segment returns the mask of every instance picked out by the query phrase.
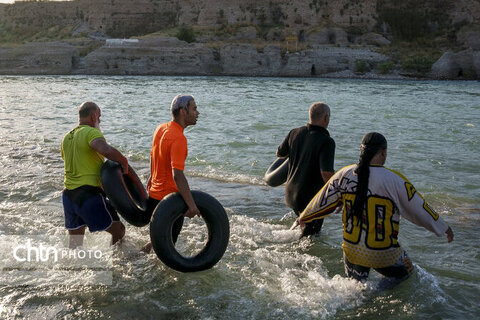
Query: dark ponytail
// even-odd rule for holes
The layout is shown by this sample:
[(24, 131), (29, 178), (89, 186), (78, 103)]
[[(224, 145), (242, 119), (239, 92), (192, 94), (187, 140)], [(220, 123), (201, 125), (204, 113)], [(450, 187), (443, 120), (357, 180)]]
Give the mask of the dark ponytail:
[(368, 192), (368, 186), (370, 170), (369, 169), (370, 163), (373, 157), (380, 151), (387, 148), (387, 142), (384, 136), (376, 132), (370, 132), (365, 135), (362, 140), (360, 157), (355, 171), (358, 177), (358, 180), (355, 200), (353, 206), (353, 216), (357, 217), (357, 223), (360, 224), (363, 218), (363, 212)]

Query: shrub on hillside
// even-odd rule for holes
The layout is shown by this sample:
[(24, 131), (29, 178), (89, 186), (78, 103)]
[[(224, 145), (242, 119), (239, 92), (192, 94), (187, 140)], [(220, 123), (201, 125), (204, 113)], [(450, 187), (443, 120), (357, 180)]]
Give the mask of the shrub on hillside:
[(477, 79), (477, 75), (475, 69), (474, 71), (473, 67), (469, 67), (464, 70), (463, 71), (463, 78), (470, 80), (472, 80)]
[(381, 15), (383, 19), (389, 26), (393, 34), (401, 39), (410, 41), (425, 34), (428, 29), (427, 19), (423, 13), (413, 9), (401, 9), (397, 8), (395, 9), (387, 9), (382, 12)]
[(390, 74), (395, 68), (395, 63), (392, 61), (383, 61), (385, 62), (380, 62), (376, 67), (376, 69), (377, 73), (382, 74)]
[(437, 33), (443, 34), (450, 25), (451, 18), (449, 14), (455, 6), (455, 1), (449, 0), (426, 0), (422, 1), (414, 0), (377, 0), (377, 11), (379, 14), (379, 21), (388, 25), (391, 33), (396, 37), (403, 40), (412, 41), (420, 37), (425, 36), (430, 37)]
[(406, 70), (407, 71), (412, 72), (417, 76), (422, 76), (429, 72), (431, 69), (433, 62), (434, 64), (434, 60), (433, 58), (421, 55), (412, 55), (403, 59), (402, 64), (402, 69)]
[(188, 43), (195, 42), (195, 34), (192, 28), (191, 27), (183, 26), (182, 25), (176, 34), (176, 37), (180, 40), (188, 42)]
[(370, 67), (368, 63), (364, 60), (360, 59), (355, 61), (354, 70), (355, 73), (359, 73), (362, 74), (367, 72), (370, 71)]

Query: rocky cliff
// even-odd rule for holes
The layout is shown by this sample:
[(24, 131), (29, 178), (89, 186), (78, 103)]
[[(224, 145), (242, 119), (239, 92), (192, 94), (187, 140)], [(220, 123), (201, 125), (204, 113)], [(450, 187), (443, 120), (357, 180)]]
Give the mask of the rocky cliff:
[(138, 0), (134, 1), (126, 0), (79, 0), (66, 2), (20, 2), (7, 6), (0, 14), (1, 20), (17, 27), (39, 27), (47, 25), (66, 25), (81, 22), (87, 23), (90, 28), (96, 30), (101, 29), (110, 35), (116, 37), (129, 37), (156, 31), (169, 26), (182, 25), (215, 26), (239, 24), (254, 25), (283, 25), (290, 28), (303, 29), (314, 26), (330, 23), (343, 27), (355, 26), (369, 31), (377, 24), (376, 1), (369, 0), (363, 1), (340, 0), (331, 2), (315, 0), (306, 1), (280, 0), (259, 1), (255, 0)]
[[(362, 32), (388, 28), (386, 22), (395, 23), (395, 19), (410, 19), (415, 23), (424, 23), (436, 24), (428, 27), (437, 28), (439, 24), (478, 23), (480, 18), (480, 2), (476, 0), (434, 0), (420, 1), (406, 0), (401, 2), (393, 0), (344, 0), (332, 1), (308, 0), (304, 1), (294, 0), (221, 0), (86, 0), (63, 1), (18, 2), (14, 4), (0, 6), (0, 22), (19, 28), (27, 28), (74, 24), (79, 22), (86, 23), (91, 29), (104, 31), (112, 37), (127, 37), (150, 33), (169, 26), (183, 25), (216, 26), (237, 24), (263, 26), (281, 26), (292, 29), (298, 32), (319, 26), (336, 26), (342, 28), (352, 28)], [(399, 13), (398, 18), (391, 14), (395, 12)], [(417, 21), (420, 17), (424, 21)]]
[(29, 43), (21, 46), (9, 47), (0, 47), (0, 74), (71, 74), (73, 69), (74, 57), (78, 56), (78, 50), (71, 46), (64, 43), (54, 42), (52, 43)]
[[(0, 42), (17, 44), (0, 46), (0, 74), (74, 74), (78, 73), (99, 74), (122, 74), (294, 76), (363, 76), (373, 71), (395, 77), (399, 74), (446, 79), (478, 79), (480, 75), (478, 55), (480, 48), (480, 0), (428, 0), (419, 2), (414, 0), (353, 0), (325, 1), (271, 0), (267, 1), (247, 0), (78, 0), (74, 1), (30, 1), (0, 6)], [(184, 26), (197, 30), (196, 39), (190, 44), (175, 38), (159, 37), (141, 38), (144, 35), (161, 32)], [(129, 37), (141, 39), (136, 42), (115, 42), (108, 39)], [(436, 52), (432, 57), (415, 55), (423, 45), (428, 46), (425, 55)], [(403, 41), (406, 45), (407, 59), (399, 54)], [(18, 43), (32, 40), (36, 43), (20, 45)]]
[(310, 76), (323, 75), (355, 69), (355, 62), (361, 60), (373, 67), (379, 63), (389, 60), (387, 56), (368, 50), (356, 48), (344, 48), (327, 46), (284, 54), (279, 46), (268, 46), (259, 52), (254, 46), (246, 44), (231, 44), (219, 49), (209, 48), (202, 44), (190, 44), (175, 38), (151, 38), (151, 39), (132, 42), (108, 42), (84, 57), (79, 56), (79, 50), (73, 46), (63, 43), (31, 43), (14, 47), (4, 47), (0, 49), (0, 74), (91, 74), (114, 75), (226, 75), (249, 76)]

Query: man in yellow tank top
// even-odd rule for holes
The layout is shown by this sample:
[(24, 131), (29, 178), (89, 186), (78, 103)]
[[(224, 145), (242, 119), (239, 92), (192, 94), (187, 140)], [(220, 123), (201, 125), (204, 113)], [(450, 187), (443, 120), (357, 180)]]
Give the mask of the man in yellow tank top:
[(101, 113), (100, 109), (94, 102), (85, 102), (79, 108), (79, 124), (64, 136), (61, 147), (61, 153), (65, 169), (64, 184), (65, 188), (62, 195), (65, 218), (65, 225), (70, 236), (70, 247), (82, 246), (84, 233), (87, 225), (91, 232), (106, 231), (112, 235), (112, 245), (122, 239), (125, 233), (125, 227), (121, 222), (116, 212), (105, 197), (102, 187), (100, 171), (105, 157), (113, 161), (120, 163), (124, 172), (128, 172), (128, 161), (119, 151), (108, 144), (99, 128)]

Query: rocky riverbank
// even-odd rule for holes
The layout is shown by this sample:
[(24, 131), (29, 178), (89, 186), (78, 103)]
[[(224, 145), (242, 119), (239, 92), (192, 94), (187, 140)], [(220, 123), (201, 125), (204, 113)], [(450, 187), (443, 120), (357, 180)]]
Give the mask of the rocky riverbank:
[[(250, 44), (227, 44), (213, 49), (204, 43), (188, 43), (173, 37), (153, 37), (146, 39), (133, 40), (111, 39), (82, 43), (54, 42), (42, 42), (0, 47), (0, 74), (6, 75), (53, 74), (136, 75), (195, 75), (240, 76), (303, 77), (374, 78), (384, 78), (399, 79), (412, 76), (395, 65), (388, 56), (376, 52), (375, 46), (361, 46), (341, 47), (334, 45), (317, 45), (311, 48), (294, 52), (286, 52), (279, 46), (269, 45), (259, 49)], [(434, 79), (453, 79), (480, 74), (480, 52), (471, 49), (458, 53), (445, 53), (433, 66), (427, 77)], [(392, 68), (386, 72), (382, 72), (378, 67), (389, 63)], [(92, 50), (86, 53), (86, 47)]]

